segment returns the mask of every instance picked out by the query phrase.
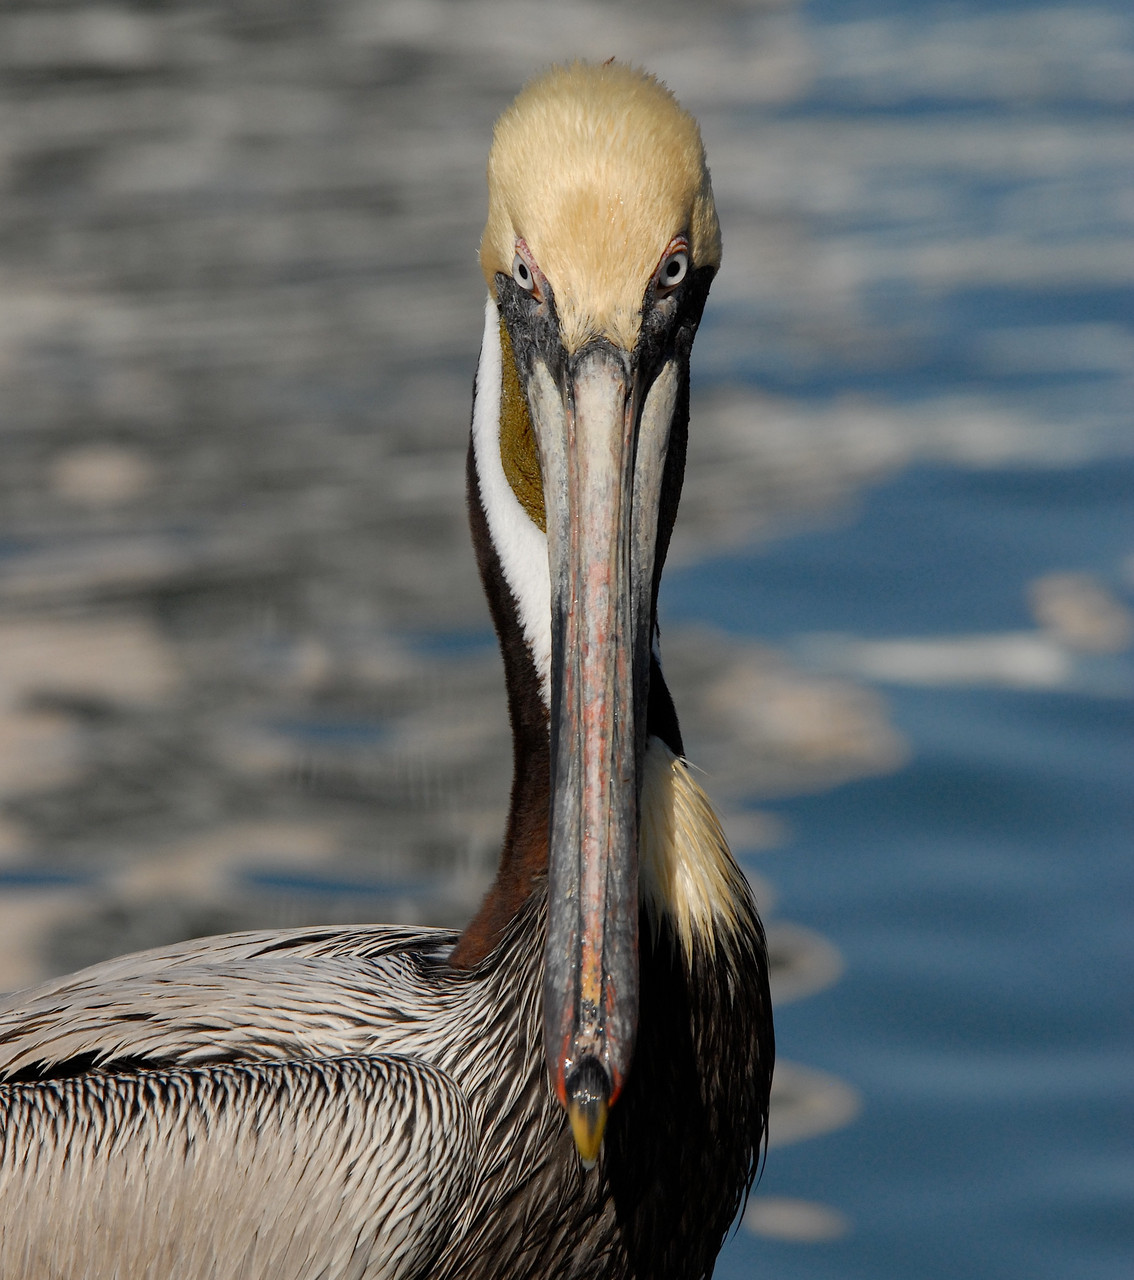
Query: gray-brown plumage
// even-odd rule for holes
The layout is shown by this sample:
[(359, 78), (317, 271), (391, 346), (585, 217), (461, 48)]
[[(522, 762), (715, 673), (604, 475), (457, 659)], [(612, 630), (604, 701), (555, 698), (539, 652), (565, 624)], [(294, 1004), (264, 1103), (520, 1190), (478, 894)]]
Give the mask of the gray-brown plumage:
[(687, 419), (689, 350), (721, 249), (697, 126), (651, 77), (614, 65), (557, 69), (528, 87), (498, 125), (490, 166), (490, 213), (480, 256), (490, 286), (469, 456), (470, 515), (479, 563), (504, 655), (516, 755), (512, 803), (497, 883), (465, 933), (374, 927), (231, 935), (125, 957), (24, 992), (0, 1007), (0, 1276), (204, 1280), (378, 1280), (384, 1278), (702, 1277), (710, 1275), (723, 1237), (754, 1175), (766, 1125), (773, 1047), (763, 936), (747, 885), (686, 762), (657, 655), (656, 589), (681, 486)]

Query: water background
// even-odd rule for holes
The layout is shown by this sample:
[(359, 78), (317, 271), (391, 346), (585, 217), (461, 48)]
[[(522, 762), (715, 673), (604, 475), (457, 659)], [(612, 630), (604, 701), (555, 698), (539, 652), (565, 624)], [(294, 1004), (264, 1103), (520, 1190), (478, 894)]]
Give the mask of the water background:
[(1134, 1257), (1132, 943), (1134, 488), (1134, 20), (1125, 4), (711, 4), (361, 3), (311, 5), (9, 6), (0, 17), (0, 979), (8, 988), (136, 946), (246, 925), (374, 918), (460, 923), (485, 887), (498, 843), (510, 767), (500, 677), (462, 521), (462, 457), (484, 289), (475, 262), (490, 123), (525, 77), (551, 58), (624, 56), (655, 68), (703, 122), (727, 248), (697, 345), (690, 475), (662, 603), (666, 666), (689, 741), (778, 936), (782, 1089), (762, 1184), (717, 1269), (722, 1277), (1128, 1277)]
[[(911, 746), (911, 762), (895, 774), (776, 804), (796, 838), (755, 863), (779, 890), (779, 909), (836, 942), (848, 966), (841, 983), (778, 1014), (780, 1051), (841, 1074), (864, 1095), (860, 1120), (838, 1134), (773, 1151), (761, 1188), (768, 1194), (818, 1198), (840, 1208), (856, 1224), (850, 1236), (807, 1247), (737, 1239), (726, 1256), (723, 1275), (759, 1275), (758, 1265), (792, 1276), (1124, 1276), (1130, 1263), (1130, 994), (1134, 733), (1129, 662), (1083, 661), (1050, 687), (1019, 688), (1009, 677), (935, 681), (931, 663), (911, 683), (882, 682), (893, 719)], [(870, 493), (851, 527), (788, 539), (758, 557), (720, 560), (682, 579), (676, 605), (743, 631), (752, 626), (829, 661), (855, 637), (921, 636), (1023, 629), (1027, 611), (1002, 588), (1049, 566), (1073, 564), (1106, 576), (1130, 543), (1130, 463), (1107, 467), (979, 473), (921, 467)], [(952, 588), (944, 601), (927, 548), (965, 551), (966, 576), (940, 565)], [(841, 633), (818, 649), (799, 640), (818, 631)], [(805, 574), (818, 588), (802, 597), (797, 588)]]

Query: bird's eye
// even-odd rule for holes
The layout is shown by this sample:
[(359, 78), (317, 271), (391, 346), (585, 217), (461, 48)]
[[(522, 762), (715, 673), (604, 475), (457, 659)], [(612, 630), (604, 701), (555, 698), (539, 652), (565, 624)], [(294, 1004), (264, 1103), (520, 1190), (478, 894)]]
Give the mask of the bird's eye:
[(689, 256), (687, 250), (679, 249), (667, 255), (663, 260), (658, 270), (656, 278), (658, 287), (663, 290), (672, 289), (683, 281), (688, 271), (689, 265)]
[(535, 282), (532, 269), (518, 252), (514, 258), (512, 266), (512, 277), (525, 291), (532, 292), (535, 286)]

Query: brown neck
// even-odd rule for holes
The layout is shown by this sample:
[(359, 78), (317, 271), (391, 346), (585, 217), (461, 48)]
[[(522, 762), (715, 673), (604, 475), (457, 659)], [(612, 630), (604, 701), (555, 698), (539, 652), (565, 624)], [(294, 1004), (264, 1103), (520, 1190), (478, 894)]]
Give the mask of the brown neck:
[(494, 948), (509, 923), (533, 891), (537, 879), (547, 874), (550, 795), (550, 755), (548, 715), (540, 694), (539, 677), (522, 632), (516, 603), (508, 586), (488, 530), (471, 442), (467, 466), (469, 518), (477, 561), (502, 652), (513, 741), (514, 773), (509, 819), (496, 878), (483, 903), (455, 946), (449, 962), (459, 968), (472, 968)]

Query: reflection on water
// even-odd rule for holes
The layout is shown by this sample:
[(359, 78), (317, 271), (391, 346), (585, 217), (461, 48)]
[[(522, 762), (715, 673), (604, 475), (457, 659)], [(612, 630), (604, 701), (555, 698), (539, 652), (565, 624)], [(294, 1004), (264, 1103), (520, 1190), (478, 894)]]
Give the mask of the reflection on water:
[(475, 263), (490, 124), (524, 78), (552, 57), (621, 55), (655, 67), (704, 122), (727, 248), (698, 345), (691, 464), (664, 605), (666, 662), (691, 746), (772, 919), (782, 1051), (770, 1163), (721, 1276), (1119, 1275), (1131, 1242), (1118, 1206), (1125, 1157), (1114, 1146), (1131, 1052), (1110, 976), (1130, 946), (1126, 830), (1134, 554), (1131, 453), (1134, 20), (1117, 1), (1061, 8), (1012, 3), (902, 9), (878, 0), (609, 6), (332, 0), (317, 7), (89, 7), (66, 2), (0, 13), (0, 988), (172, 937), (266, 923), (363, 919), (461, 921), (485, 887), (499, 842), (510, 764), (500, 673), (463, 525), (463, 453), (484, 286)]

